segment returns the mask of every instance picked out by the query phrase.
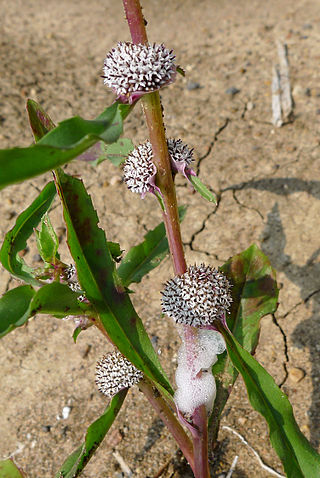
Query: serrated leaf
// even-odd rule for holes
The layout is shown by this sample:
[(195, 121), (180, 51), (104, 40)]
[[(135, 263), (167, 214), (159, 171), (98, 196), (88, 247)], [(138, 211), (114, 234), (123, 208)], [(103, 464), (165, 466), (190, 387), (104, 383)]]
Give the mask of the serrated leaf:
[(100, 317), (100, 322), (96, 324), (103, 328), (116, 346), (136, 367), (142, 371), (153, 381), (157, 383), (169, 392), (173, 393), (172, 387), (163, 373), (158, 357), (154, 350), (150, 340), (139, 317), (133, 307), (128, 294), (122, 285), (116, 271), (114, 262), (108, 247), (104, 232), (97, 226), (98, 218), (92, 204), (91, 199), (80, 180), (67, 175), (60, 170), (57, 173), (56, 183), (63, 206), (68, 235), (68, 244), (76, 265), (79, 281), (89, 301), (96, 309)]
[(36, 292), (30, 285), (24, 285), (15, 288), (5, 293), (0, 299), (0, 337), (2, 337), (16, 328), (23, 325), (27, 321), (30, 316), (30, 304)]
[(103, 414), (94, 422), (88, 427), (84, 442), (81, 446), (76, 449), (66, 460), (54, 478), (75, 478), (79, 475), (101, 443), (111, 426), (120, 410), (126, 396), (128, 390), (126, 389), (121, 391), (113, 398)]
[[(118, 273), (124, 286), (128, 287), (132, 282), (139, 283), (143, 277), (143, 276), (159, 265), (169, 252), (169, 248), (164, 223), (162, 222), (157, 227), (146, 234), (143, 242), (131, 248), (122, 260), (120, 265), (118, 268)], [(183, 206), (179, 208), (179, 218), (181, 222), (185, 215), (187, 208)]]
[(220, 330), (225, 338), (229, 356), (242, 377), (245, 383), (251, 405), (265, 418), (268, 423), (271, 443), (282, 462), (288, 478), (320, 478), (320, 457), (312, 447), (300, 430), (295, 420), (290, 402), (286, 396), (276, 384), (274, 380), (268, 373), (236, 340), (226, 329)]
[[(50, 131), (35, 144), (27, 148), (15, 148), (0, 151), (0, 189), (11, 184), (36, 176), (45, 172), (56, 168), (70, 161), (86, 150), (98, 141), (102, 140), (107, 143), (111, 143), (116, 142), (122, 132), (123, 126), (123, 121), (129, 113), (133, 107), (132, 105), (123, 105), (115, 102), (94, 120), (86, 120), (78, 116), (63, 121), (55, 128)], [(37, 131), (37, 135), (41, 134), (42, 130)]]
[(40, 282), (36, 279), (32, 268), (28, 266), (22, 258), (17, 254), (22, 250), (26, 248), (28, 239), (40, 222), (42, 217), (49, 209), (56, 194), (55, 184), (51, 181), (44, 188), (41, 192), (28, 208), (19, 215), (14, 226), (6, 235), (0, 251), (0, 260), (2, 264), (11, 274), (27, 283), (39, 286)]
[[(274, 313), (277, 307), (278, 291), (275, 272), (271, 265), (269, 260), (257, 246), (254, 244), (241, 253), (230, 258), (220, 269), (228, 278), (232, 286), (232, 296), (233, 300), (230, 314), (227, 318), (228, 326), (238, 341), (249, 352), (253, 354), (258, 342), (261, 318), (268, 314)], [(209, 423), (209, 433), (212, 440), (216, 440), (221, 414), (230, 394), (238, 374), (237, 370), (233, 367), (228, 356), (224, 353), (218, 356), (218, 360), (212, 369), (216, 377), (217, 393), (213, 411)]]
[(195, 190), (205, 199), (212, 203), (217, 204), (217, 200), (215, 195), (205, 186), (199, 178), (200, 177), (196, 176), (190, 175), (189, 178), (190, 181)]
[(11, 458), (4, 460), (0, 461), (0, 478), (26, 478), (26, 476), (24, 472), (18, 468)]
[(54, 263), (56, 258), (60, 258), (57, 254), (58, 249), (59, 245), (59, 241), (57, 236), (54, 230), (48, 215), (46, 213), (41, 220), (40, 231), (35, 230), (36, 237), (38, 250), (40, 255), (44, 262)]

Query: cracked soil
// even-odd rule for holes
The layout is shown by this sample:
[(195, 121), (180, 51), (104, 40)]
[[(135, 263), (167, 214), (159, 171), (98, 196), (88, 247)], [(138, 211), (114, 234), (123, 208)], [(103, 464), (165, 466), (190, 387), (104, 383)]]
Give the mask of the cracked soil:
[[(187, 73), (161, 93), (168, 136), (181, 138), (194, 148), (199, 176), (219, 196), (218, 208), (204, 201), (180, 178), (177, 183), (178, 201), (189, 206), (182, 230), (188, 263), (205, 262), (217, 266), (255, 241), (270, 258), (281, 287), (278, 312), (262, 320), (260, 341), (255, 355), (289, 397), (299, 426), (315, 447), (319, 448), (320, 426), (320, 276), (318, 219), (320, 214), (319, 145), (319, 104), (320, 14), (317, 0), (238, 1), (186, 0), (160, 1), (143, 1), (150, 42), (163, 42), (175, 51), (178, 61)], [(1, 51), (1, 94), (0, 133), (1, 147), (24, 146), (32, 142), (25, 112), (25, 103), (28, 96), (39, 101), (55, 122), (77, 114), (90, 119), (111, 103), (113, 96), (103, 85), (100, 75), (105, 54), (119, 40), (130, 40), (120, 1), (48, 0), (6, 2), (2, 0)], [(92, 328), (80, 335), (76, 346), (72, 339), (73, 323), (46, 317), (37, 317), (1, 340), (0, 458), (12, 455), (29, 477), (51, 478), (68, 454), (78, 446), (88, 425), (102, 413), (106, 403), (94, 386), (94, 364), (110, 347)], [(123, 477), (119, 455), (137, 478), (176, 477), (190, 476), (176, 452), (176, 446), (141, 394), (132, 388), (118, 419), (104, 442), (83, 473), (84, 478)], [(81, 175), (90, 193), (108, 239), (119, 241), (124, 250), (141, 241), (146, 231), (161, 221), (161, 215), (152, 197), (141, 201), (121, 184), (121, 171), (104, 161), (97, 169), (76, 161), (65, 168), (69, 173)], [(163, 366), (172, 379), (179, 339), (171, 323), (160, 315), (160, 287), (173, 273), (168, 258), (135, 289), (133, 301), (161, 356)], [(249, 405), (243, 383), (239, 378), (225, 409), (222, 424), (233, 428), (253, 446), (266, 464), (283, 473), (282, 466), (269, 443), (267, 425)], [(295, 105), (293, 121), (277, 129), (271, 123), (271, 66), (277, 62), (276, 39), (288, 44), (292, 91)], [(227, 430), (221, 429), (219, 437), (220, 445), (214, 457), (213, 477), (225, 477), (235, 457), (240, 456), (232, 478), (267, 478), (269, 474), (261, 469), (252, 452)], [(50, 177), (50, 173), (1, 191), (0, 239), (13, 225), (17, 214), (30, 203)], [(124, 135), (132, 138), (135, 144), (147, 137), (139, 104), (126, 122)], [(61, 239), (62, 260), (70, 262), (61, 210), (57, 201), (50, 216)], [(1, 268), (0, 293), (19, 285)], [(38, 259), (32, 239), (24, 258), (35, 265)], [(64, 406), (70, 406), (70, 416), (62, 420), (61, 415)], [(226, 93), (232, 87), (239, 89), (237, 94)]]

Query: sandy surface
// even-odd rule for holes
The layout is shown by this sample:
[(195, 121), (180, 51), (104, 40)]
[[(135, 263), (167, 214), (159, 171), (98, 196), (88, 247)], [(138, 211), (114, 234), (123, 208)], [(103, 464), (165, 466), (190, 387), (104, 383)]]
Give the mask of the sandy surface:
[[(320, 17), (318, 1), (271, 0), (267, 2), (212, 0), (162, 2), (151, 0), (144, 2), (150, 41), (163, 42), (175, 50), (178, 61), (188, 74), (162, 93), (168, 136), (181, 138), (195, 149), (200, 175), (220, 197), (219, 207), (215, 208), (193, 193), (182, 180), (178, 182), (179, 201), (191, 205), (182, 227), (188, 262), (204, 261), (216, 266), (255, 241), (269, 257), (277, 272), (281, 287), (279, 308), (275, 316), (263, 318), (257, 357), (290, 397), (299, 426), (317, 448), (320, 440), (319, 381), (320, 325), (319, 321), (320, 279), (319, 249), (320, 183), (317, 179), (319, 171), (319, 104)], [(119, 40), (128, 40), (129, 36), (120, 1), (20, 1), (7, 2), (1, 1), (1, 90), (0, 135), (1, 147), (29, 145), (32, 140), (25, 113), (26, 98), (31, 97), (40, 102), (56, 123), (76, 113), (91, 119), (112, 101), (112, 95), (103, 85), (100, 75), (105, 54)], [(103, 410), (106, 403), (94, 386), (95, 361), (110, 347), (93, 329), (81, 334), (75, 346), (72, 340), (72, 323), (38, 316), (29, 325), (6, 336), (0, 343), (1, 390), (0, 411), (0, 457), (13, 454), (30, 478), (52, 477), (68, 454), (80, 443), (86, 428)], [(179, 471), (176, 446), (141, 394), (133, 388), (109, 435), (84, 472), (83, 477), (123, 477), (117, 452), (138, 478), (156, 477), (167, 462), (161, 477), (188, 477), (187, 470)], [(92, 196), (108, 240), (118, 240), (125, 250), (142, 239), (146, 229), (156, 225), (162, 219), (152, 198), (141, 201), (130, 193), (120, 181), (121, 172), (105, 162), (96, 169), (75, 161), (66, 171), (81, 175)], [(135, 290), (134, 303), (161, 354), (163, 366), (171, 377), (176, 361), (178, 338), (169, 320), (161, 319), (159, 287), (173, 273), (168, 259)], [(282, 473), (281, 465), (269, 443), (266, 423), (249, 406), (243, 384), (239, 379), (225, 410), (223, 423), (244, 436), (267, 464)], [(277, 60), (276, 39), (288, 44), (295, 113), (293, 122), (277, 129), (271, 123), (271, 69)], [(235, 457), (240, 456), (232, 478), (265, 478), (270, 475), (261, 469), (252, 452), (228, 430), (221, 428), (219, 453), (215, 456), (214, 476), (225, 477)], [(15, 216), (33, 200), (38, 190), (51, 178), (49, 174), (1, 191), (0, 238), (14, 224)], [(137, 142), (147, 138), (139, 105), (126, 122), (125, 135)], [(63, 258), (69, 262), (60, 207), (57, 202), (50, 217), (60, 232)], [(18, 284), (2, 269), (0, 281), (0, 293)], [(32, 240), (25, 258), (31, 264), (37, 260)], [(63, 406), (71, 406), (68, 419), (61, 419)], [(296, 382), (296, 369), (303, 369), (303, 380)], [(240, 90), (235, 96), (226, 93), (231, 86)]]

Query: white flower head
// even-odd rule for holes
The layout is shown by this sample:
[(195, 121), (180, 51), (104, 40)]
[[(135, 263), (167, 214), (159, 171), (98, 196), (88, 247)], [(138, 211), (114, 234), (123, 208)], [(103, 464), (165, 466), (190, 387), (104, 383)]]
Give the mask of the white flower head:
[(212, 326), (215, 320), (224, 321), (226, 313), (230, 307), (232, 300), (230, 292), (231, 286), (226, 277), (218, 270), (204, 264), (198, 266), (190, 266), (185, 274), (175, 277), (167, 282), (162, 293), (162, 310), (165, 314), (174, 319), (176, 323), (197, 327), (203, 327)]
[(156, 167), (152, 161), (153, 157), (151, 142), (147, 141), (141, 144), (137, 147), (129, 154), (127, 159), (124, 164), (124, 180), (131, 191), (140, 194), (143, 199), (147, 192), (153, 192), (156, 190), (160, 192), (159, 188), (155, 185)]
[(108, 53), (104, 62), (104, 83), (114, 91), (121, 102), (131, 104), (144, 94), (158, 90), (162, 87), (172, 83), (175, 79), (177, 68), (174, 62), (175, 56), (172, 50), (167, 50), (163, 44), (134, 44), (130, 42), (120, 42)]
[(118, 351), (107, 353), (97, 364), (96, 369), (96, 383), (100, 392), (111, 398), (121, 390), (132, 386), (138, 383), (143, 377), (143, 373), (139, 370)]

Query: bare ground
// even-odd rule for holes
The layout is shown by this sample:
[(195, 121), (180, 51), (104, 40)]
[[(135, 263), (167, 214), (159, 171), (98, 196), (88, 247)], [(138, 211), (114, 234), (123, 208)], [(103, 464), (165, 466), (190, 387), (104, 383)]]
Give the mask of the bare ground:
[[(320, 431), (319, 393), (320, 279), (318, 218), (320, 214), (319, 149), (319, 103), (320, 15), (317, 1), (243, 1), (210, 0), (162, 2), (151, 0), (144, 2), (150, 41), (161, 42), (174, 49), (179, 62), (188, 74), (162, 93), (168, 136), (181, 138), (194, 148), (200, 176), (221, 196), (219, 206), (215, 208), (193, 193), (183, 181), (178, 181), (179, 202), (191, 205), (182, 227), (188, 262), (204, 261), (217, 266), (255, 241), (269, 257), (277, 271), (281, 290), (278, 310), (275, 316), (263, 318), (260, 343), (256, 355), (289, 397), (299, 425), (315, 447), (319, 447)], [(119, 40), (128, 40), (129, 36), (120, 1), (21, 1), (7, 2), (1, 1), (1, 90), (0, 135), (1, 147), (29, 145), (32, 140), (24, 111), (26, 98), (31, 97), (39, 101), (56, 122), (76, 113), (91, 119), (112, 101), (112, 96), (103, 85), (100, 77), (104, 55)], [(91, 328), (72, 344), (72, 323), (38, 316), (26, 327), (15, 331), (1, 340), (0, 458), (12, 455), (30, 477), (52, 477), (68, 454), (80, 443), (86, 428), (104, 410), (105, 402), (94, 387), (94, 369), (96, 361), (109, 347)], [(83, 477), (122, 477), (118, 452), (137, 478), (189, 476), (185, 468), (180, 468), (175, 444), (138, 391), (133, 389), (109, 435), (84, 472)], [(143, 238), (146, 230), (161, 221), (152, 197), (140, 202), (120, 183), (120, 171), (105, 162), (96, 169), (75, 161), (66, 169), (84, 178), (109, 240), (118, 240), (125, 250)], [(171, 323), (159, 315), (159, 286), (173, 274), (168, 259), (135, 290), (134, 303), (161, 354), (163, 365), (172, 378), (178, 341)], [(248, 403), (244, 386), (239, 379), (225, 410), (223, 424), (243, 435), (268, 465), (283, 473), (281, 465), (269, 443), (267, 426)], [(271, 125), (271, 69), (276, 60), (276, 39), (288, 44), (295, 113), (293, 122), (278, 129)], [(266, 478), (269, 474), (261, 469), (252, 452), (232, 432), (222, 428), (214, 468), (216, 477), (225, 477), (235, 457), (239, 456), (233, 478)], [(47, 175), (1, 191), (1, 238), (14, 223), (16, 215), (31, 202), (39, 190), (51, 176)], [(137, 142), (146, 139), (146, 130), (138, 106), (126, 122), (125, 135)], [(66, 246), (61, 211), (57, 202), (51, 218), (59, 229), (64, 260), (70, 260)], [(2, 269), (0, 293), (18, 284)], [(37, 260), (32, 242), (25, 258), (31, 263)], [(71, 408), (69, 418), (61, 419), (62, 408), (68, 404)], [(234, 95), (226, 93), (232, 86), (241, 91)], [(303, 369), (303, 378), (299, 377), (297, 369)]]

